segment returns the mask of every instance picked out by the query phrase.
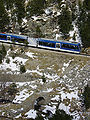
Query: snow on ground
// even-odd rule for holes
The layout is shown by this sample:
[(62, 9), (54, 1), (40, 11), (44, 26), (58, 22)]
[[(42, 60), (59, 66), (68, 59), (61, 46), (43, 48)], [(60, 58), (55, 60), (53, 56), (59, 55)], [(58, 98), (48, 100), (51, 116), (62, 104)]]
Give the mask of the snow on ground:
[(16, 82), (17, 88), (23, 87), (24, 85), (24, 87), (28, 86), (32, 88), (32, 89), (36, 89), (37, 87), (38, 86), (34, 84), (35, 82), (36, 81), (31, 81), (29, 82)]
[[(50, 80), (54, 81), (60, 77), (56, 74), (52, 74), (52, 75), (48, 73), (49, 74), (44, 73), (45, 78), (47, 78), (46, 82), (48, 82), (48, 79), (52, 79)], [(43, 76), (43, 72), (41, 72), (41, 70), (37, 68), (36, 70), (27, 70), (26, 73), (35, 73), (41, 76)]]
[(33, 91), (28, 92), (28, 90), (26, 89), (23, 90), (19, 92), (21, 93), (18, 93), (18, 95), (16, 95), (15, 99), (12, 101), (15, 103), (20, 103), (27, 99), (29, 97), (33, 94)]
[(64, 72), (67, 67), (69, 67), (70, 64), (73, 60), (74, 59), (70, 60), (66, 63), (64, 62), (62, 69), (62, 72)]
[(79, 31), (77, 25), (76, 27), (75, 22), (72, 23), (73, 27), (74, 30), (69, 32), (71, 39), (68, 41), (75, 41), (72, 39), (74, 35), (75, 33), (76, 42), (80, 42), (81, 44), (81, 39), (79, 35)]
[(33, 59), (37, 56), (34, 56), (34, 53), (31, 52), (27, 52), (24, 54)]
[(48, 93), (54, 90), (52, 89), (54, 88), (46, 88), (48, 89), (41, 92), (45, 92)]
[[(20, 68), (20, 64), (25, 64), (25, 62), (29, 59), (25, 59), (20, 57), (15, 57), (14, 59), (11, 57), (9, 57), (9, 53), (10, 49), (7, 53), (7, 54), (3, 62), (2, 63), (1, 65), (0, 63), (0, 70), (5, 70), (10, 69), (12, 71), (20, 71), (19, 68)], [(11, 61), (8, 63), (6, 63), (7, 58)]]
[(55, 95), (55, 97), (50, 99), (53, 101), (56, 101), (54, 100), (59, 101), (60, 100), (60, 96), (59, 95)]
[(54, 115), (55, 114), (56, 108), (56, 106), (54, 105), (52, 106), (46, 105), (44, 110), (42, 111), (46, 113), (47, 113), (47, 110), (51, 111)]
[(70, 107), (65, 105), (66, 104), (61, 103), (59, 106), (60, 111), (61, 110), (64, 110), (67, 114), (71, 114), (70, 113), (69, 111)]
[(17, 118), (21, 117), (21, 112), (19, 115), (14, 118)]
[[(68, 114), (72, 116), (73, 116), (72, 120), (80, 120), (80, 113), (77, 111), (72, 112), (72, 113), (68, 110), (70, 110), (70, 105), (68, 106), (64, 105), (66, 104), (60, 103), (59, 108), (61, 110), (63, 110)], [(83, 116), (81, 117), (83, 118)], [(84, 120), (85, 119), (83, 119), (83, 120)]]
[(37, 74), (42, 76), (42, 73), (37, 70), (27, 70), (26, 73), (37, 73)]
[[(54, 104), (54, 100), (57, 104), (61, 99), (61, 102), (59, 106), (59, 109), (64, 110), (66, 113), (71, 115), (70, 110), (69, 112), (71, 103), (68, 103), (70, 104), (66, 106), (64, 103), (64, 100), (69, 99), (70, 101), (71, 102), (73, 98), (78, 101), (79, 101), (78, 92), (78, 90), (76, 88), (71, 90), (72, 91), (68, 91), (71, 89), (67, 86), (65, 86), (60, 88), (60, 86), (56, 88), (55, 94), (51, 99), (51, 101), (53, 101), (51, 105), (45, 105), (45, 109), (42, 111), (45, 112), (48, 110), (49, 110), (54, 114), (56, 110), (56, 106)], [(22, 88), (23, 89), (19, 92), (17, 94), (14, 100), (12, 101), (16, 103), (21, 103), (26, 100), (26, 99), (32, 95), (33, 95), (35, 89), (38, 89), (38, 87), (37, 83), (41, 84), (41, 85), (45, 84), (42, 82), (42, 79), (39, 79), (38, 82), (37, 81), (23, 82), (18, 82), (16, 83), (18, 88)], [(15, 57), (13, 60), (12, 57), (8, 57), (9, 56), (9, 50), (6, 57), (7, 57), (10, 59), (10, 63), (8, 65), (6, 62), (6, 58), (4, 60), (2, 64), (0, 64), (0, 69), (2, 70), (6, 70), (8, 67), (11, 71), (15, 71), (17, 70), (18, 72), (19, 68), (19, 65), (20, 63), (25, 64), (28, 59), (24, 59), (20, 57)], [(55, 74), (44, 73), (44, 75), (47, 79), (46, 78), (46, 83), (50, 83), (49, 84), (53, 81), (59, 80), (59, 83), (62, 84), (62, 78), (61, 80), (59, 75), (58, 77), (58, 75), (54, 73)], [(43, 70), (38, 67), (40, 66), (37, 66), (35, 70), (27, 70), (26, 73), (35, 73), (41, 76), (43, 76), (43, 72), (42, 72)], [(27, 118), (33, 118), (33, 119), (35, 118), (37, 114), (35, 113), (37, 112), (32, 109), (25, 114), (26, 116), (27, 114)], [(62, 68), (61, 68), (64, 72), (70, 65), (70, 64), (73, 60), (73, 59), (66, 62), (66, 61), (64, 62)], [(43, 94), (48, 94), (48, 93), (53, 91), (54, 93), (54, 88), (51, 88), (51, 86), (48, 86), (47, 88), (42, 90)], [(34, 53), (30, 52), (26, 52), (25, 54), (29, 57), (33, 59), (35, 58)], [(49, 69), (53, 69), (54, 65), (51, 65), (53, 66), (46, 68)], [(73, 119), (75, 120), (79, 120), (79, 116), (77, 114), (77, 118)], [(63, 79), (67, 78), (67, 75), (64, 74)], [(78, 70), (79, 65), (78, 68), (76, 65), (75, 70)], [(20, 113), (17, 117), (17, 118), (21, 116), (21, 115)], [(71, 75), (73, 71), (70, 71), (70, 73)], [(13, 112), (17, 112), (15, 111), (13, 110)], [(26, 87), (28, 86), (29, 88)], [(71, 80), (70, 78), (69, 80)], [(72, 114), (74, 114), (73, 112)]]
[(32, 109), (30, 110), (26, 113), (24, 114), (27, 115), (27, 118), (31, 118), (35, 119), (37, 116), (37, 111)]
[(63, 91), (60, 92), (61, 96), (61, 99), (62, 101), (67, 98), (70, 99), (71, 102), (72, 98), (79, 99), (78, 95), (78, 91), (75, 91), (70, 93), (66, 93)]

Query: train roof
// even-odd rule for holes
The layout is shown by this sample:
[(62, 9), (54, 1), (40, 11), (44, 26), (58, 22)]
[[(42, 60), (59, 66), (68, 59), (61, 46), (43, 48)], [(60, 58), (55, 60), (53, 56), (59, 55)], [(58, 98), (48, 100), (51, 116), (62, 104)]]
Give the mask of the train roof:
[(22, 37), (23, 38), (24, 37), (25, 38), (29, 37), (24, 35), (19, 35), (11, 33), (0, 33), (0, 34), (5, 35), (14, 36), (18, 37)]
[(78, 44), (78, 43), (81, 44), (79, 42), (71, 41), (60, 40), (52, 39), (43, 38), (39, 38), (39, 40), (43, 40), (55, 42), (60, 43), (61, 42), (65, 43)]

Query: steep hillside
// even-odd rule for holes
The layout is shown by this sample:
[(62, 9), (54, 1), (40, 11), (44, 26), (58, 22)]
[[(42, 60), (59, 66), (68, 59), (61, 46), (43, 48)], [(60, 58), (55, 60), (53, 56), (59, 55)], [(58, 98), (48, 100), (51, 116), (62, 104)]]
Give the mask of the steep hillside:
[[(56, 109), (64, 110), (68, 115), (72, 115), (73, 119), (74, 120), (86, 119), (88, 115), (86, 111), (84, 109), (82, 95), (84, 88), (87, 84), (90, 84), (90, 74), (89, 76), (90, 70), (90, 57), (83, 57), (66, 54), (63, 53), (45, 50), (41, 50), (32, 48), (27, 48), (23, 47), (13, 46), (12, 52), (8, 45), (7, 50), (7, 54), (4, 59), (0, 65), (0, 79), (2, 86), (3, 84), (7, 86), (12, 83), (15, 83), (17, 87), (18, 91), (16, 95), (11, 97), (7, 94), (3, 94), (2, 97), (9, 99), (11, 101), (13, 100), (14, 103), (0, 104), (0, 116), (6, 116), (10, 118), (10, 119), (14, 118), (15, 120), (35, 118), (39, 113), (44, 117), (44, 114), (47, 113), (47, 109), (48, 110), (53, 114), (55, 114)], [(44, 97), (45, 100), (42, 105), (39, 112), (35, 110), (34, 109), (35, 100), (39, 97)], [(25, 67), (26, 72), (22, 73), (21, 74), (20, 67), (22, 65), (26, 66)], [(7, 59), (9, 59), (9, 62), (7, 62)]]

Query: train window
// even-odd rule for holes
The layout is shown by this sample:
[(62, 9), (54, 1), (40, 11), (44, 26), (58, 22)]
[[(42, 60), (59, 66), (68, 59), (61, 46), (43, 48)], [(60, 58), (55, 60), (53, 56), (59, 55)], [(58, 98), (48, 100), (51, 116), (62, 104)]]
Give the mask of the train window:
[(56, 43), (56, 48), (60, 48), (60, 43)]
[(73, 49), (74, 50), (78, 50), (78, 46), (74, 45), (66, 44), (61, 44), (62, 48)]
[(1, 40), (2, 39), (6, 39), (7, 38), (6, 35), (0, 35)]
[(12, 41), (14, 42), (23, 43), (27, 44), (29, 42), (25, 39), (17, 38), (16, 37), (12, 37)]
[(39, 40), (39, 45), (44, 46), (50, 47), (54, 47), (55, 49), (55, 43), (46, 42), (40, 41)]
[(9, 36), (7, 36), (7, 40), (11, 40), (11, 37)]

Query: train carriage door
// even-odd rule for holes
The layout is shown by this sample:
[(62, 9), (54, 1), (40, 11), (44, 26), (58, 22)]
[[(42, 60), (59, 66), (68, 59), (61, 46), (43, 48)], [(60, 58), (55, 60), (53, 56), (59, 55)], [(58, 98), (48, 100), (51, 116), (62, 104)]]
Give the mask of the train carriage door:
[(60, 43), (56, 43), (56, 48), (60, 48)]
[(11, 41), (11, 36), (7, 36), (7, 40), (10, 41)]

